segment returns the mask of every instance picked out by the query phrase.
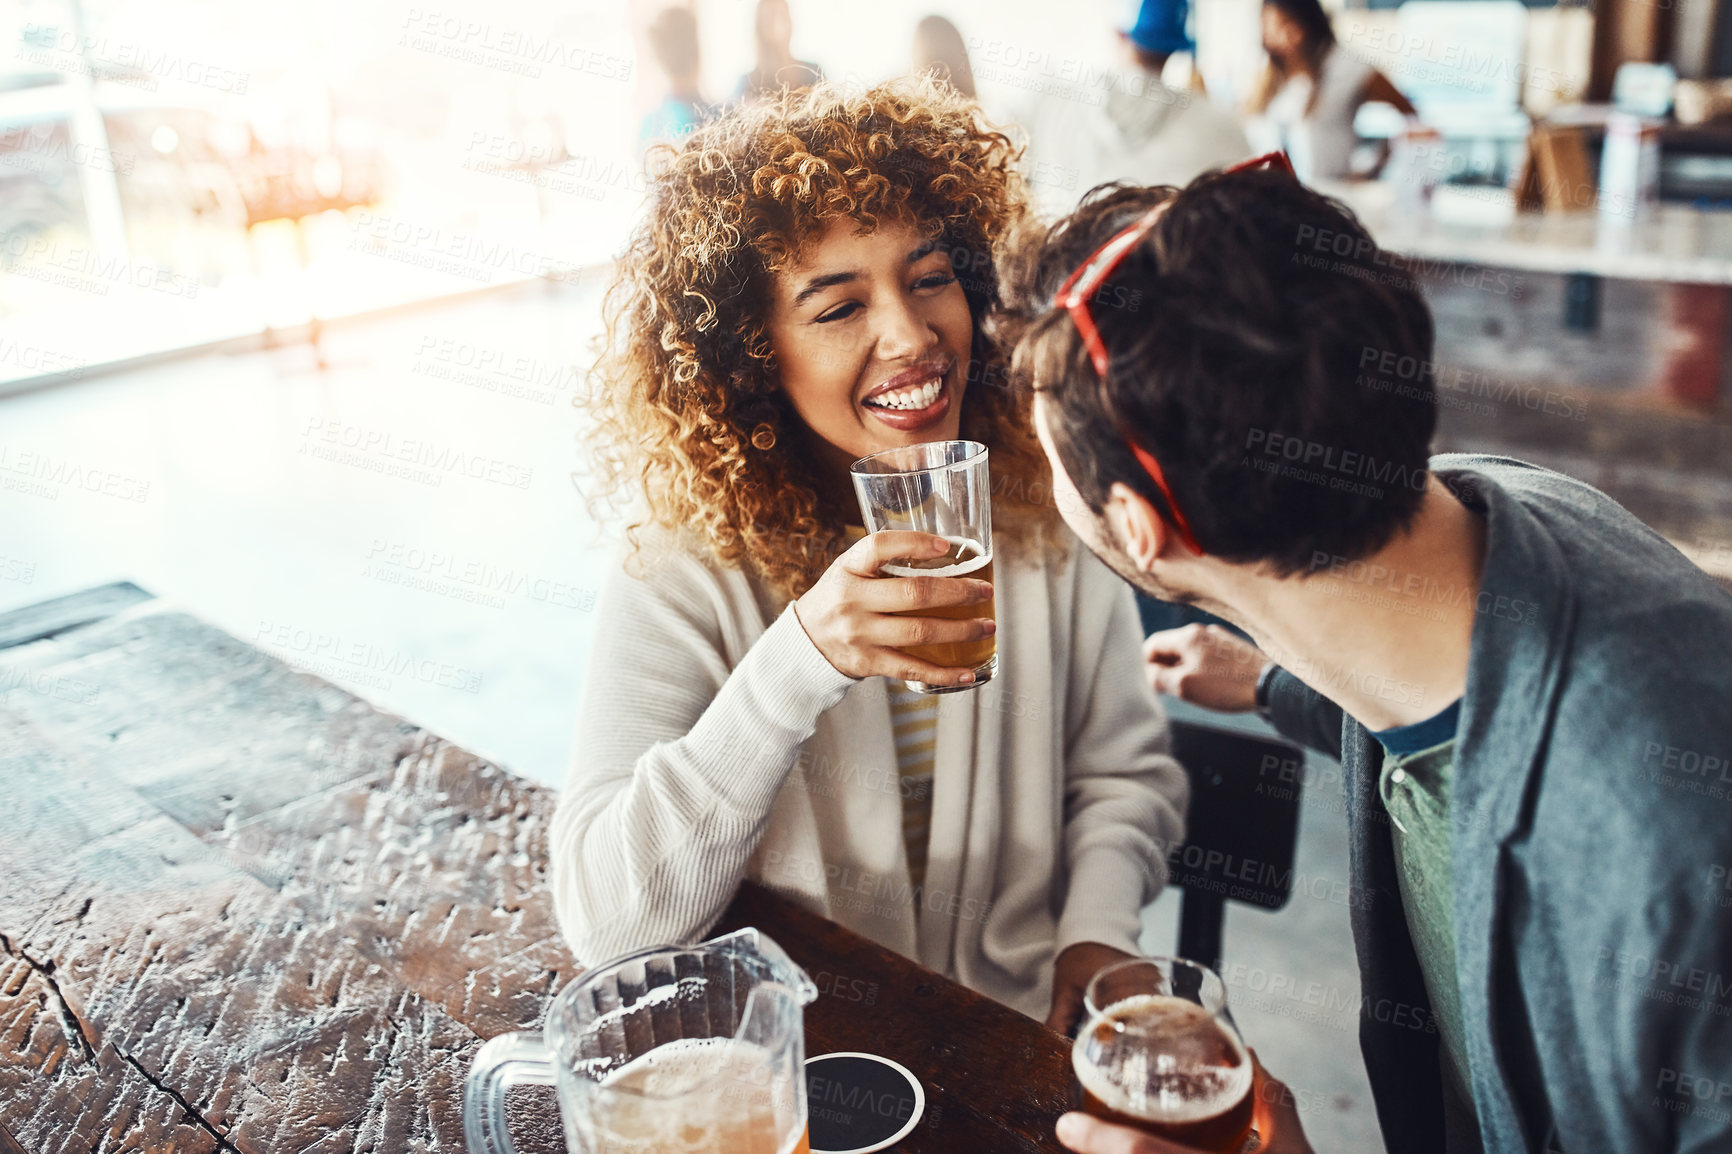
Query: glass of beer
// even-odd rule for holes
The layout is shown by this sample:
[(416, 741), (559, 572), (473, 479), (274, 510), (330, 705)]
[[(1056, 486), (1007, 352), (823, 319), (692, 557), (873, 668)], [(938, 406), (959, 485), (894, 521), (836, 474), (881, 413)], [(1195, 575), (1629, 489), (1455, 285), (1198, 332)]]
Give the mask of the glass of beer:
[(1109, 1122), (1136, 1128), (1171, 1142), (1221, 1154), (1240, 1154), (1250, 1136), (1254, 1103), (1252, 1061), (1227, 1011), (1224, 985), (1212, 970), (1183, 959), (1159, 957), (1129, 960), (1103, 968), (1085, 990), (1085, 1022), (1073, 1046), (1072, 1061), (1083, 1110)]
[[(991, 498), (987, 447), (972, 441), (937, 441), (886, 450), (857, 460), (850, 469), (868, 533), (908, 529), (943, 536), (952, 544), (948, 553), (934, 558), (899, 559), (881, 567), (887, 576), (966, 576), (993, 581), (993, 553), (990, 518)], [(912, 691), (938, 693), (975, 688), (991, 679), (997, 668), (995, 636), (979, 640), (910, 647), (904, 652), (942, 667), (969, 669), (975, 676), (970, 685), (941, 686), (915, 681), (904, 682)], [(905, 611), (903, 615), (958, 619), (994, 616), (994, 601), (984, 603)]]
[(466, 1145), (471, 1154), (516, 1154), (507, 1127), (505, 1105), (508, 1088), (524, 1082), (555, 1086), (570, 1154), (810, 1154), (804, 1058), (803, 1007), (818, 996), (814, 983), (767, 935), (749, 927), (697, 945), (655, 947), (590, 968), (554, 998), (542, 1033), (502, 1033), (479, 1049), (466, 1082), (463, 1102)]

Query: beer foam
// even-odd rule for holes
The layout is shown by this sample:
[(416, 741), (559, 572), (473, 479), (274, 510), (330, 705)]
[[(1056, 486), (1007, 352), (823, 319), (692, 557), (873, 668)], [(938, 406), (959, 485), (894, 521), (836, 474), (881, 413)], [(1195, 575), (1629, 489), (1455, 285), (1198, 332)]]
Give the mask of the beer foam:
[(612, 1073), (601, 1083), (606, 1088), (624, 1088), (653, 1097), (666, 1097), (686, 1093), (709, 1080), (729, 1073), (767, 1067), (770, 1057), (763, 1047), (727, 1037), (674, 1039), (638, 1057)]
[(604, 1148), (624, 1154), (711, 1154), (716, 1150), (769, 1151), (777, 1148), (777, 1139), (792, 1129), (799, 1133), (793, 1087), (782, 1085), (771, 1051), (753, 1043), (724, 1037), (672, 1040), (636, 1058), (605, 1078), (601, 1087), (626, 1093), (598, 1097), (592, 1121), (607, 1138)]
[[(1194, 1123), (1225, 1112), (1248, 1094), (1254, 1071), (1241, 1041), (1220, 1026), (1208, 1010), (1186, 999), (1162, 995), (1140, 995), (1111, 1004), (1080, 1036), (1072, 1054), (1072, 1066), (1083, 1088), (1114, 1112), (1164, 1123)], [(1085, 1045), (1094, 1031), (1102, 1031), (1101, 1062), (1084, 1058)], [(1180, 1047), (1195, 1057), (1187, 1069), (1181, 1069), (1175, 1054)], [(1113, 1021), (1124, 1022), (1128, 1032), (1114, 1041)]]
[(965, 549), (970, 549), (980, 555), (958, 563), (940, 568), (932, 568), (903, 564), (886, 564), (879, 567), (882, 573), (900, 577), (926, 576), (945, 577), (959, 577), (978, 571), (991, 563), (992, 557), (986, 554), (979, 543), (967, 538), (945, 536), (951, 544), (951, 551), (959, 555)]

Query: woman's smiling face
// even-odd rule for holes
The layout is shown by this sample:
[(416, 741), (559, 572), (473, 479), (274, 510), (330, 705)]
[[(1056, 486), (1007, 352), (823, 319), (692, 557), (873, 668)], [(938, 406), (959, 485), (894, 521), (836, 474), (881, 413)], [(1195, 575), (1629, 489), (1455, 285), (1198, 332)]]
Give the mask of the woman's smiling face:
[(970, 366), (973, 319), (947, 252), (906, 225), (882, 223), (871, 233), (861, 233), (855, 220), (837, 219), (797, 264), (777, 273), (767, 329), (779, 367), (782, 386), (798, 415), (828, 448), (826, 465), (842, 472), (858, 457), (901, 445), (958, 438), (961, 404)]

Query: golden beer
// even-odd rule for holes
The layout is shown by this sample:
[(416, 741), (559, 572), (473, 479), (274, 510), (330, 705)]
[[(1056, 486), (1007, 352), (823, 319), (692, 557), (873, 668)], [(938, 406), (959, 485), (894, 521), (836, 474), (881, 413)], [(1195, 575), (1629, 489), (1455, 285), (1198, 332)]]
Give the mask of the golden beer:
[[(951, 543), (950, 551), (938, 557), (898, 561), (882, 566), (881, 572), (895, 576), (973, 577), (991, 583), (993, 579), (993, 558), (977, 542), (959, 537), (946, 537)], [(981, 671), (992, 662), (996, 652), (994, 635), (975, 640), (909, 647), (903, 651), (913, 656), (947, 668), (965, 668), (977, 673), (977, 682), (989, 679), (991, 670)], [(903, 611), (894, 614), (962, 620), (980, 617), (995, 619), (995, 597), (981, 603)]]
[(1073, 1066), (1084, 1111), (1110, 1122), (1135, 1128), (1175, 1143), (1221, 1154), (1240, 1154), (1253, 1122), (1253, 1066), (1241, 1041), (1206, 1008), (1184, 998), (1143, 993), (1112, 1004), (1086, 1025), (1073, 1051)]
[(775, 1076), (771, 1053), (760, 1046), (728, 1038), (674, 1040), (646, 1053), (608, 1076), (600, 1085), (592, 1115), (595, 1154), (810, 1154), (808, 1129), (802, 1126), (793, 1134), (801, 1088)]

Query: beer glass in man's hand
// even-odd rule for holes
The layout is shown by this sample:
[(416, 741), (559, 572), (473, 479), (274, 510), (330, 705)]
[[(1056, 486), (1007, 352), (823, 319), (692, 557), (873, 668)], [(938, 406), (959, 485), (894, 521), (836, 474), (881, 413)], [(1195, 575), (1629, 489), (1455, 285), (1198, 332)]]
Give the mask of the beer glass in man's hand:
[(1102, 969), (1090, 983), (1085, 996), (1085, 1020), (1073, 1048), (1072, 1062), (1084, 1111), (1107, 1121), (1140, 1130), (1181, 1147), (1223, 1154), (1238, 1154), (1247, 1144), (1253, 1117), (1253, 1062), (1227, 1012), (1224, 985), (1211, 970), (1179, 958), (1152, 958), (1127, 961)]

